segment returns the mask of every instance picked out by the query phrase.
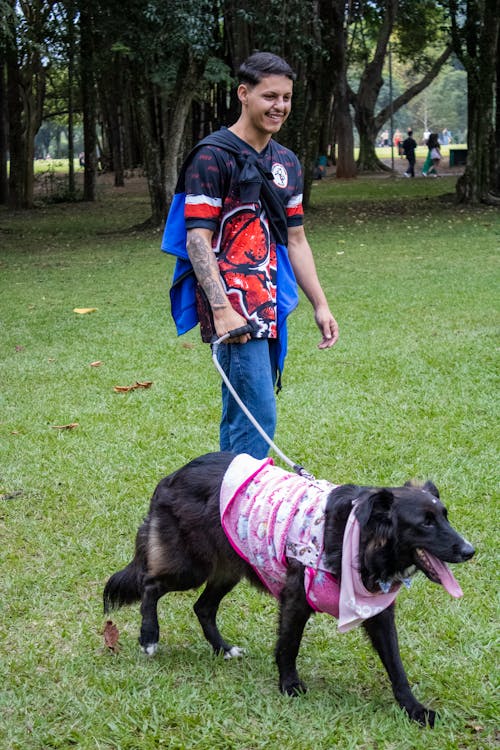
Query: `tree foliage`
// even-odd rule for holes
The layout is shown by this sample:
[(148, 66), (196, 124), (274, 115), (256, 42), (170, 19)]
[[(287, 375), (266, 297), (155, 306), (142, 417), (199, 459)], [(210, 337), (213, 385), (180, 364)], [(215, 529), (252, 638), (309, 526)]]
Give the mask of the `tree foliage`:
[[(469, 164), (458, 189), (461, 200), (479, 200), (498, 187), (500, 136), (495, 141), (494, 107), (498, 84), (498, 38), (499, 0), (321, 0), (255, 0), (251, 3), (229, 0), (129, 0), (125, 5), (117, 0), (0, 0), (0, 167), (0, 201), (18, 208), (33, 205), (33, 163), (35, 134), (39, 132), (39, 143), (50, 128), (40, 129), (44, 118), (65, 127), (70, 169), (68, 194), (74, 195), (74, 125), (83, 118), (85, 143), (84, 195), (93, 201), (98, 169), (112, 170), (116, 185), (123, 185), (126, 171), (141, 166), (147, 175), (153, 223), (162, 223), (175, 186), (179, 163), (191, 144), (211, 130), (234, 121), (238, 113), (233, 84), (237, 67), (255, 49), (266, 49), (285, 57), (297, 72), (293, 114), (279, 138), (298, 153), (305, 170), (305, 201), (307, 205), (315, 160), (331, 144), (337, 144), (337, 175), (355, 177), (354, 126), (359, 136), (358, 170), (383, 168), (375, 153), (376, 136), (389, 119), (410, 105), (417, 119), (423, 94), (454, 54), (461, 64), (454, 77), (467, 76), (469, 92), (468, 128)], [(387, 86), (387, 61), (390, 53), (394, 71), (392, 93)], [(454, 103), (443, 116), (449, 128), (460, 103)], [(452, 85), (443, 98), (454, 99)], [(7, 177), (7, 152), (10, 157), (9, 181)], [(455, 80), (450, 70), (447, 82)]]

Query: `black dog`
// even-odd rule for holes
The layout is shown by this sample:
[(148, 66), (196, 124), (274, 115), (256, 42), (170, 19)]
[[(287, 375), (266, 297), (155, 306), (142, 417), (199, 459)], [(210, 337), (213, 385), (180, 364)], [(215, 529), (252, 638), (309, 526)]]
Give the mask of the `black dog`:
[[(225, 642), (216, 625), (216, 614), (222, 598), (244, 577), (263, 589), (263, 584), (253, 568), (235, 552), (222, 528), (219, 503), (221, 484), (234, 455), (227, 453), (212, 453), (196, 459), (160, 482), (152, 498), (148, 515), (137, 532), (135, 557), (127, 567), (111, 576), (104, 589), (105, 611), (141, 600), (142, 622), (139, 641), (145, 653), (154, 654), (160, 637), (156, 603), (166, 592), (192, 589), (207, 584), (193, 607), (206, 637), (216, 653), (223, 653), (225, 658), (241, 655), (242, 650)], [(324, 551), (329, 571), (340, 581), (342, 571), (342, 551), (344, 531), (355, 501), (355, 516), (359, 525), (358, 569), (367, 592), (379, 592), (379, 582), (399, 581), (421, 569), (432, 582), (444, 584), (443, 562), (460, 563), (471, 558), (475, 550), (448, 523), (446, 510), (434, 485), (429, 482), (422, 487), (375, 488), (344, 485), (332, 489), (328, 496), (324, 518)], [(275, 653), (282, 692), (293, 695), (306, 690), (296, 671), (296, 659), (305, 625), (313, 610), (307, 600), (304, 588), (304, 566), (293, 559), (287, 559), (286, 580), (280, 595), (279, 631)], [(412, 693), (400, 658), (393, 603), (381, 612), (363, 621), (363, 625), (388, 674), (396, 700), (411, 718), (422, 724), (434, 725), (435, 713), (418, 702)]]

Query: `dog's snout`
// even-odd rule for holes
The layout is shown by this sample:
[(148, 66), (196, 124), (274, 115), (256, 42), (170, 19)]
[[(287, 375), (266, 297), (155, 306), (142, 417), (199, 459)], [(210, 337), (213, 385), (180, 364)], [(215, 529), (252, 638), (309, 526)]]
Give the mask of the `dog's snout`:
[(469, 543), (464, 540), (464, 542), (460, 550), (461, 557), (462, 557), (464, 561), (471, 559), (475, 553), (475, 548)]

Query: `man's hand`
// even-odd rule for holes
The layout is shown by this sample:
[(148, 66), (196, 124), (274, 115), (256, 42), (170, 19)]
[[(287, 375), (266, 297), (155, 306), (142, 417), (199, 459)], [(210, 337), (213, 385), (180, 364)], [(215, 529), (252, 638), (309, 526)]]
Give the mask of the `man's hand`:
[(317, 346), (321, 349), (327, 349), (332, 347), (338, 339), (338, 325), (329, 308), (326, 298), (319, 281), (311, 249), (305, 235), (303, 226), (289, 228), (288, 239), (288, 253), (298, 284), (306, 295), (313, 307), (315, 320), (322, 334), (322, 340)]
[(315, 321), (322, 334), (322, 339), (318, 346), (319, 349), (327, 349), (332, 347), (337, 342), (339, 335), (338, 325), (327, 305), (316, 308), (315, 314)]
[[(230, 304), (222, 309), (213, 310), (214, 323), (217, 337), (220, 337), (231, 331), (246, 325), (248, 321), (233, 309)], [(222, 343), (236, 343), (243, 344), (250, 340), (251, 334), (247, 333), (234, 338), (227, 339)]]

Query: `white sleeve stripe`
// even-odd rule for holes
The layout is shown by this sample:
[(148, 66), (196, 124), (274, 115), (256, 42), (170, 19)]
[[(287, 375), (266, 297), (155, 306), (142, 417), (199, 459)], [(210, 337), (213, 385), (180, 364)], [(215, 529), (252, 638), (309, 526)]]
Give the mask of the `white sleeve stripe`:
[(292, 197), (288, 202), (287, 205), (287, 208), (291, 208), (299, 206), (302, 203), (303, 195), (301, 194), (293, 196)]
[(195, 205), (206, 204), (218, 208), (222, 206), (222, 202), (221, 198), (215, 198), (204, 195), (197, 195), (187, 194), (185, 198), (185, 203), (191, 205)]

